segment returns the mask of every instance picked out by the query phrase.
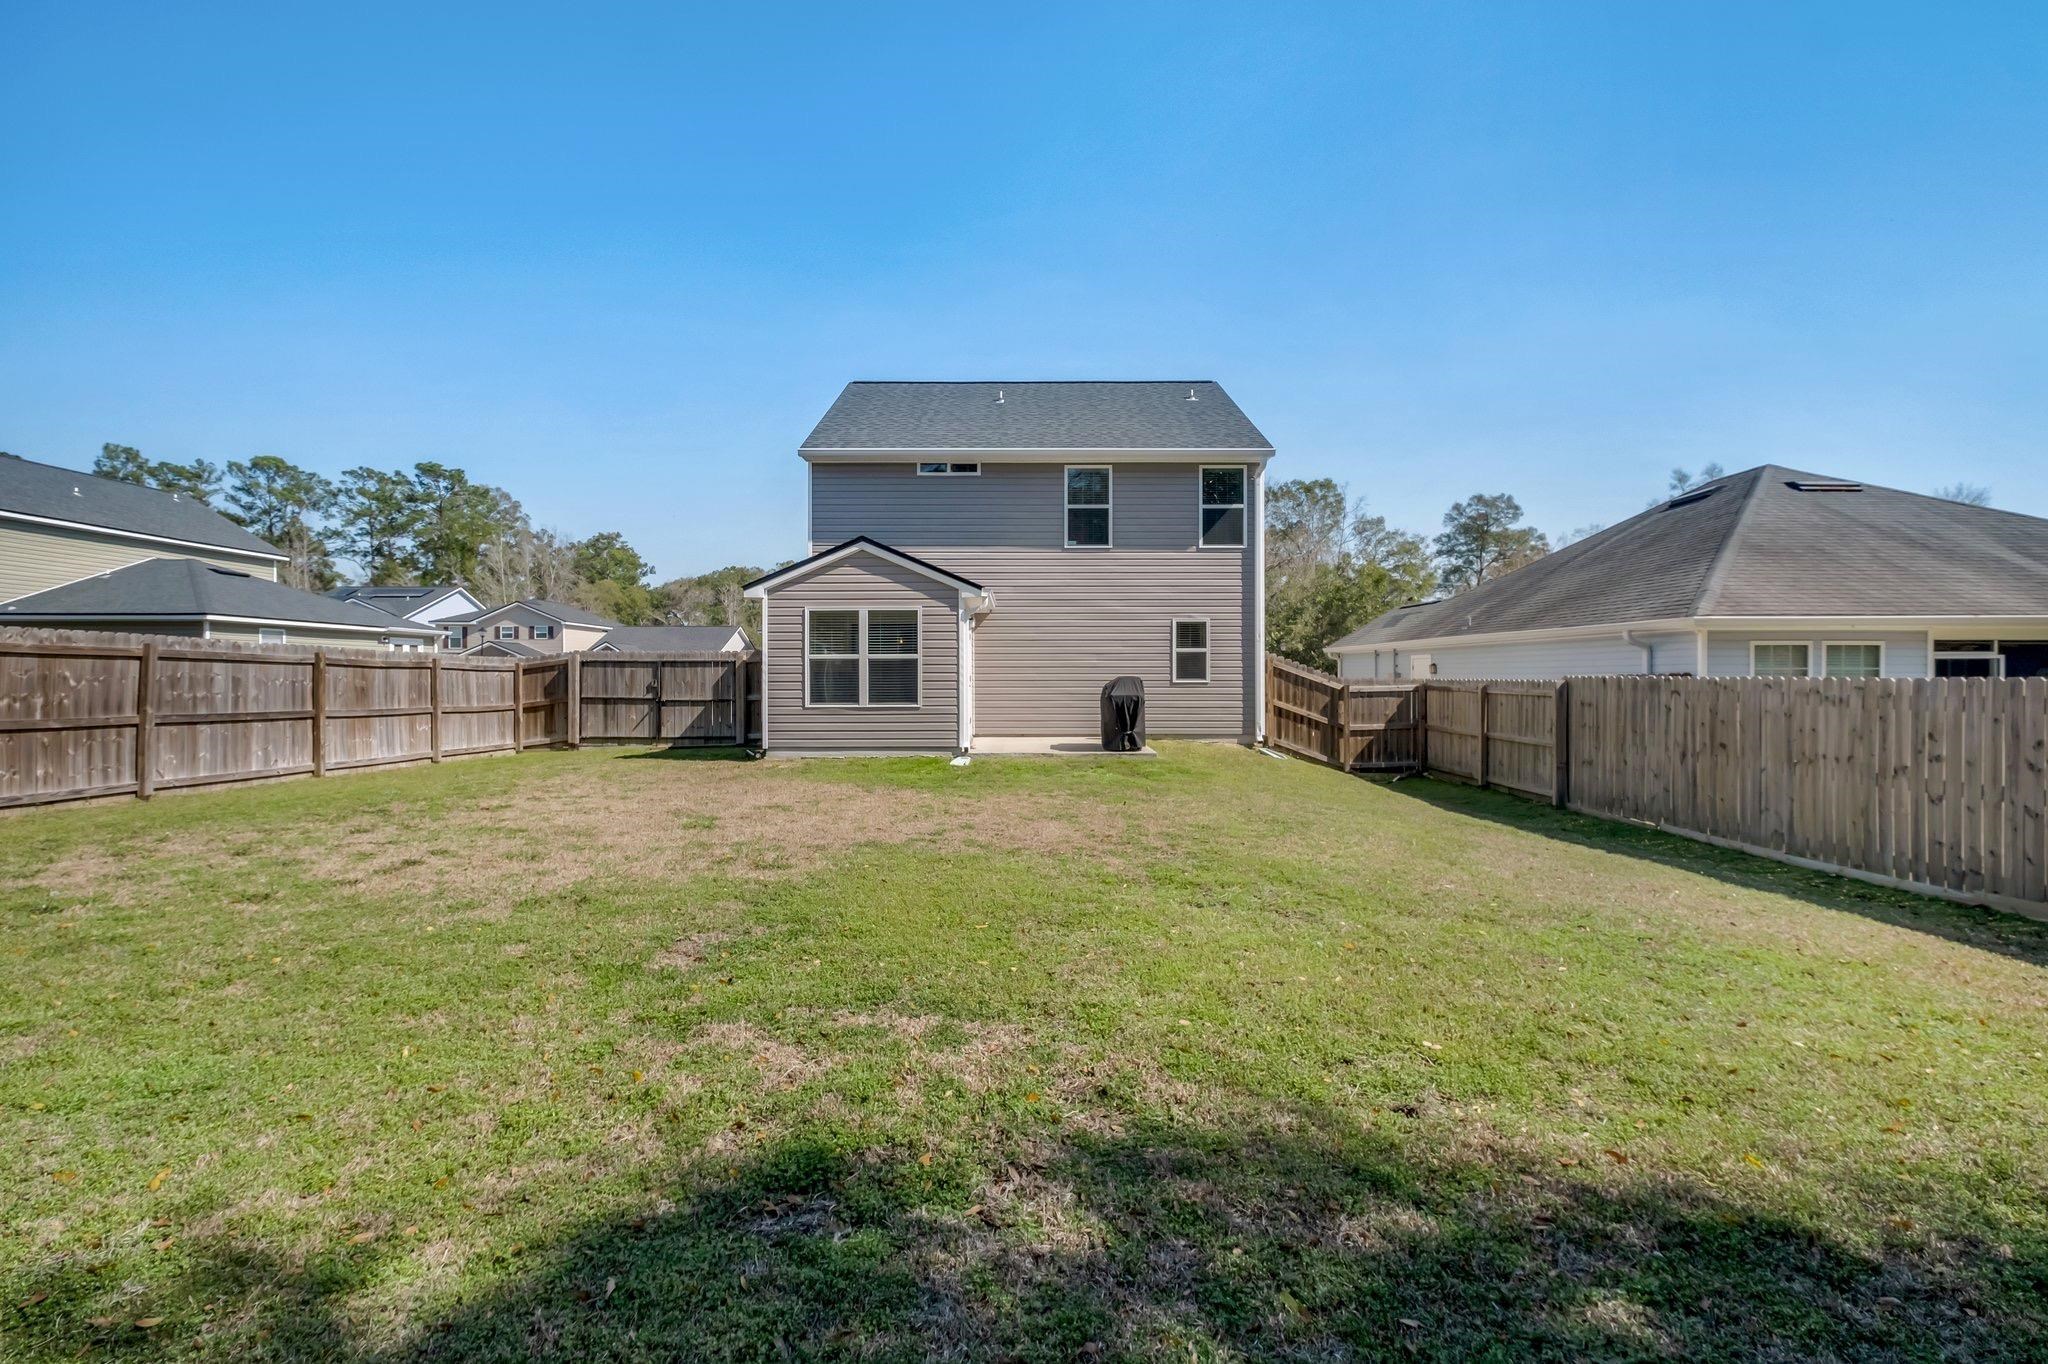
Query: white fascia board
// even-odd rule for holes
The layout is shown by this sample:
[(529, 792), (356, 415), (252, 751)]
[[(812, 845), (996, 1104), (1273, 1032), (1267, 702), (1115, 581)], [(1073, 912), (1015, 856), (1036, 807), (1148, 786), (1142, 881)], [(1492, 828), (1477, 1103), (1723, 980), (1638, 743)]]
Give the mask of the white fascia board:
[(2032, 616), (1953, 615), (1949, 616), (1707, 616), (1609, 623), (1587, 626), (1389, 640), (1325, 646), (1332, 655), (1394, 651), (1413, 652), (1456, 647), (1608, 637), (1617, 637), (1625, 632), (1770, 632), (1839, 630), (1910, 633), (1936, 629), (1974, 632), (2020, 630), (2048, 632), (2048, 615)]
[(751, 599), (764, 599), (768, 592), (816, 572), (840, 563), (856, 554), (865, 553), (934, 580), (957, 587), (964, 598), (971, 595), (992, 599), (992, 595), (969, 581), (871, 541), (857, 541), (843, 545), (838, 550), (787, 567), (770, 574), (745, 590), (744, 596)]
[(359, 626), (292, 618), (266, 618), (233, 616), (205, 613), (159, 614), (118, 613), (42, 613), (0, 615), (0, 623), (11, 624), (25, 623), (60, 626), (65, 622), (129, 622), (139, 624), (164, 623), (215, 625), (249, 625), (383, 635), (403, 635), (429, 638), (445, 634), (444, 630), (402, 624)]
[(0, 520), (9, 520), (157, 544), (176, 546), (185, 549), (199, 549), (213, 553), (281, 563), (289, 561), (288, 555), (211, 544), (124, 530), (104, 526), (0, 509)]
[(1274, 447), (1228, 447), (1174, 448), (1153, 447), (1107, 448), (1045, 448), (1003, 449), (952, 446), (919, 448), (812, 447), (799, 450), (801, 458), (810, 463), (900, 463), (927, 460), (942, 455), (961, 462), (1070, 464), (1075, 463), (1264, 463), (1274, 457)]
[(1324, 650), (1332, 655), (1394, 650), (1423, 651), (1441, 647), (1613, 637), (1632, 631), (1692, 630), (1696, 624), (1692, 617), (1660, 620), (1641, 620), (1539, 630), (1503, 631), (1452, 636), (1409, 638), (1326, 645)]

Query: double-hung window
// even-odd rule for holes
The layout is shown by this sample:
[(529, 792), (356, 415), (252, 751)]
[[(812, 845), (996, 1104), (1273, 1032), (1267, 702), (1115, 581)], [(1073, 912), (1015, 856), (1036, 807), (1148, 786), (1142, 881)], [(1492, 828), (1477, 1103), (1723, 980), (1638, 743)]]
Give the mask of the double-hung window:
[(555, 628), (551, 625), (535, 625), (532, 629), (532, 637), (537, 640), (552, 639)]
[(1068, 466), (1065, 472), (1065, 543), (1068, 548), (1111, 547), (1112, 471), (1109, 466)]
[(1832, 678), (1871, 679), (1881, 677), (1883, 668), (1883, 647), (1882, 642), (1867, 642), (1828, 643), (1824, 644), (1824, 662), (1825, 676)]
[(806, 699), (809, 706), (858, 707), (917, 707), (920, 703), (920, 616), (917, 609), (813, 609), (806, 612)]
[(1752, 675), (1760, 677), (1806, 677), (1810, 675), (1810, 646), (1803, 642), (1752, 642)]
[(520, 628), (515, 624), (501, 624), (495, 627), (495, 637), (499, 640), (517, 640)]
[(1172, 622), (1172, 680), (1176, 683), (1205, 683), (1209, 681), (1209, 622), (1205, 619), (1177, 619)]
[(1205, 547), (1242, 547), (1246, 544), (1245, 529), (1247, 473), (1243, 466), (1205, 466), (1200, 469), (1200, 546)]

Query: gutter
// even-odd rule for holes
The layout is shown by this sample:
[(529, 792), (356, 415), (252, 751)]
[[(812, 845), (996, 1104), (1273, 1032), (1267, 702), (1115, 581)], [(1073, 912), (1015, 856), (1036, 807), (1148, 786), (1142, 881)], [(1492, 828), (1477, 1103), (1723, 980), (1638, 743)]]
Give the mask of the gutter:
[(1647, 640), (1639, 638), (1633, 629), (1626, 629), (1621, 632), (1623, 642), (1642, 651), (1643, 673), (1648, 674), (1653, 672), (1653, 649), (1651, 643)]

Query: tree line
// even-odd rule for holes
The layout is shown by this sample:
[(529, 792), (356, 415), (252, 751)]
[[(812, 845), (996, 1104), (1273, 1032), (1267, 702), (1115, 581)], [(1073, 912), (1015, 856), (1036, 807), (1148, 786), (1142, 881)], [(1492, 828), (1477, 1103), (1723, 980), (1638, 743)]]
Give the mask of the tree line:
[(759, 636), (756, 604), (743, 600), (739, 588), (763, 570), (743, 564), (652, 585), (653, 567), (615, 530), (571, 540), (533, 522), (519, 501), (502, 488), (471, 480), (462, 469), (426, 460), (405, 469), (351, 468), (332, 480), (272, 454), (220, 465), (203, 459), (185, 463), (149, 459), (133, 446), (107, 443), (94, 463), (96, 474), (178, 493), (203, 502), (287, 555), (279, 580), (304, 591), (326, 591), (347, 580), (381, 585), (413, 582), (464, 587), (489, 606), (531, 597), (571, 602), (625, 624), (740, 624)]

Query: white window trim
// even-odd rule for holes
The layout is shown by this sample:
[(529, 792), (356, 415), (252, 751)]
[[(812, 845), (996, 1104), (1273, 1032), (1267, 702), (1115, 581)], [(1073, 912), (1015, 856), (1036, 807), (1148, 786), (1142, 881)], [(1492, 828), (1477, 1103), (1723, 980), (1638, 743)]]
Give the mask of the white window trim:
[(958, 461), (921, 461), (914, 467), (918, 476), (938, 477), (978, 477), (981, 473), (981, 462), (977, 460), (962, 460)]
[(283, 644), (288, 643), (288, 633), (284, 628), (263, 627), (258, 629), (258, 642), (262, 644)]
[[(1815, 657), (1811, 640), (1752, 640), (1750, 642), (1750, 676), (1782, 679), (1792, 676), (1815, 676)], [(1807, 667), (1805, 674), (1761, 674), (1758, 669), (1757, 650), (1763, 646), (1774, 647), (1799, 647), (1805, 649), (1807, 654)]]
[(551, 625), (537, 625), (532, 627), (531, 637), (535, 639), (552, 639), (555, 635), (555, 627)]
[(519, 626), (515, 624), (497, 624), (494, 629), (493, 639), (498, 640), (517, 640), (519, 636)]
[(1938, 664), (1943, 661), (1990, 662), (1993, 666), (1988, 676), (1995, 681), (2005, 678), (2006, 662), (2002, 649), (2006, 641), (2002, 639), (1993, 639), (1988, 641), (1990, 648), (1982, 651), (1930, 648), (1930, 677), (1939, 676)]
[[(1206, 502), (1203, 487), (1206, 473), (1212, 470), (1234, 470), (1240, 472), (1242, 478), (1241, 495), (1248, 499), (1252, 475), (1248, 466), (1215, 464), (1198, 466), (1196, 485), (1197, 497), (1197, 548), (1209, 548), (1243, 550), (1249, 542), (1249, 512), (1248, 501), (1211, 504)], [(1225, 510), (1234, 508), (1245, 514), (1240, 519), (1240, 540), (1233, 544), (1212, 544), (1207, 541), (1203, 525), (1205, 512), (1212, 508)]]
[[(921, 606), (872, 607), (832, 606), (808, 607), (804, 607), (802, 691), (805, 709), (869, 709), (922, 710), (922, 645), (924, 634)], [(868, 648), (868, 617), (871, 610), (895, 613), (908, 611), (916, 617), (918, 651), (911, 654), (870, 655)], [(915, 664), (916, 700), (909, 702), (877, 703), (869, 700), (869, 662), (876, 657), (889, 661), (910, 661)], [(810, 666), (814, 659), (824, 661), (857, 661), (857, 700), (853, 702), (815, 702), (811, 699)], [(814, 612), (840, 614), (850, 612), (857, 613), (856, 653), (815, 655), (810, 652), (810, 618)]]
[[(1169, 622), (1169, 682), (1173, 685), (1208, 685), (1213, 677), (1213, 628), (1209, 617), (1176, 617)], [(1204, 645), (1200, 650), (1181, 647), (1178, 642), (1178, 626), (1184, 623), (1201, 623), (1204, 627)], [(1199, 679), (1179, 677), (1177, 664), (1179, 657), (1183, 654), (1200, 653), (1204, 660), (1204, 675)]]
[[(1885, 676), (1886, 662), (1886, 649), (1883, 640), (1828, 640), (1822, 642), (1817, 675), (1824, 678), (1832, 676), (1827, 670), (1826, 654), (1828, 649), (1833, 647), (1876, 648), (1878, 652), (1877, 672), (1874, 677), (1881, 678)], [(1858, 678), (1846, 678), (1842, 680), (1869, 680)]]
[[(1106, 464), (1076, 464), (1064, 466), (1062, 481), (1062, 527), (1064, 547), (1068, 549), (1089, 550), (1106, 550), (1114, 547), (1114, 466)], [(1107, 474), (1108, 494), (1104, 504), (1071, 504), (1070, 475), (1077, 470), (1091, 471), (1099, 470)], [(1076, 509), (1093, 510), (1100, 509), (1105, 512), (1107, 520), (1107, 539), (1099, 545), (1074, 543), (1071, 539), (1071, 511)]]

